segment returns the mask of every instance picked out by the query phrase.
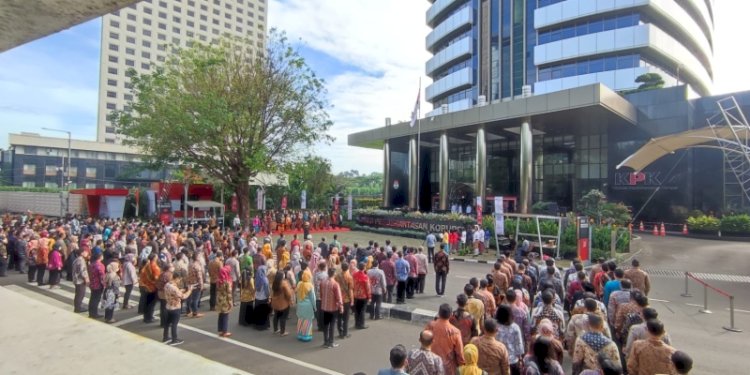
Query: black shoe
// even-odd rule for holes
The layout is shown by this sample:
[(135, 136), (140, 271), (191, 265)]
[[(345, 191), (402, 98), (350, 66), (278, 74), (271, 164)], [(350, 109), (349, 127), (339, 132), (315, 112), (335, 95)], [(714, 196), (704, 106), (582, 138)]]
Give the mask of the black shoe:
[(184, 343), (184, 340), (179, 340), (179, 339), (177, 340), (173, 340), (168, 344), (171, 346), (176, 346), (180, 345)]
[(149, 324), (151, 323), (153, 323), (157, 320), (154, 319), (150, 319), (152, 320), (144, 320), (143, 323)]
[(167, 344), (171, 343), (172, 341), (172, 339), (170, 338), (164, 338), (162, 341), (162, 343)]
[(366, 325), (365, 326), (357, 327), (354, 328), (361, 330), (367, 329), (370, 327)]

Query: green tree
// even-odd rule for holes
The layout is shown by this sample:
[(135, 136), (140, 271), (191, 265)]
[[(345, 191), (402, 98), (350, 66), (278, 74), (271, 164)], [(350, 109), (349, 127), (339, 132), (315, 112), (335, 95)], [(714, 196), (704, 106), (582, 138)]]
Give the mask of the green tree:
[(636, 78), (635, 82), (640, 84), (637, 90), (642, 91), (662, 88), (665, 83), (662, 77), (657, 73), (646, 73), (641, 75)]
[(133, 70), (129, 71), (134, 99), (125, 110), (114, 112), (110, 117), (118, 132), (126, 136), (125, 143), (139, 147), (144, 154), (145, 161), (156, 167), (170, 164), (191, 165), (202, 174), (219, 181), (238, 195), (239, 215), (246, 223), (249, 219), (250, 199), (248, 179), (262, 171), (273, 171), (306, 147), (320, 142), (329, 143), (333, 139), (326, 133), (332, 124), (327, 113), (326, 91), (323, 81), (316, 76), (296, 50), (292, 48), (284, 34), (271, 29), (265, 52), (253, 54), (246, 40), (224, 39), (215, 45), (195, 44), (189, 48), (176, 51), (165, 63), (148, 74), (138, 74)]
[(582, 214), (595, 219), (597, 223), (601, 223), (603, 214), (603, 209), (606, 202), (606, 197), (604, 193), (597, 189), (592, 189), (581, 198), (579, 202), (579, 209)]
[(289, 185), (287, 189), (288, 195), (288, 207), (300, 207), (301, 192), (305, 189), (307, 196), (307, 208), (323, 208), (327, 207), (327, 196), (332, 187), (332, 178), (330, 161), (324, 158), (317, 156), (309, 156), (298, 162), (290, 163), (282, 169), (288, 176)]

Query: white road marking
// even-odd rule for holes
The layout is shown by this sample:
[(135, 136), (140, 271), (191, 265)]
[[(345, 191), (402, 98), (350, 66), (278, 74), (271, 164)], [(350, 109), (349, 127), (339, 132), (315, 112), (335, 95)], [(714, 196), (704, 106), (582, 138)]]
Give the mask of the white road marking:
[(336, 375), (344, 375), (344, 374), (325, 368), (305, 362), (290, 357), (248, 344), (229, 338), (219, 338), (216, 333), (209, 332), (189, 325), (179, 324), (181, 328), (198, 333), (211, 338), (253, 351), (263, 354), (312, 370), (325, 374)]
[[(746, 313), (750, 314), (750, 311), (746, 310), (738, 309), (733, 310), (736, 312)], [(724, 310), (730, 311), (729, 307)]]
[(651, 298), (648, 299), (651, 301), (653, 301), (666, 303), (670, 303), (670, 301), (666, 300), (657, 299)]
[(697, 304), (686, 303), (685, 305), (693, 307), (698, 307), (702, 308), (705, 306)]

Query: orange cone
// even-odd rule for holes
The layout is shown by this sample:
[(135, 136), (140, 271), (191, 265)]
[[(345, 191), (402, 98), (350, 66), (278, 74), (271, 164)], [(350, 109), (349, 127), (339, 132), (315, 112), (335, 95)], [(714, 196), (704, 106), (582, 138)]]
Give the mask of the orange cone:
[(687, 235), (688, 235), (688, 229), (686, 224), (684, 224), (683, 227), (682, 234)]
[(644, 230), (644, 225), (642, 220), (639, 225), (639, 230), (640, 232), (644, 232), (645, 228)]
[(666, 233), (664, 224), (662, 221), (660, 229), (660, 236), (666, 236)]
[(659, 232), (658, 227), (657, 225), (654, 225), (653, 233), (651, 233), (655, 236), (659, 236)]

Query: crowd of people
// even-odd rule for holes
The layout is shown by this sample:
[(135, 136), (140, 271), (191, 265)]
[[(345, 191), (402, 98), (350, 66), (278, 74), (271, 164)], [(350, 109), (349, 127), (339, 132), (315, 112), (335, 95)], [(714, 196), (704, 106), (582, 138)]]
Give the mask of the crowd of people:
[[(203, 226), (166, 226), (159, 223), (72, 217), (63, 221), (25, 215), (4, 222), (0, 236), (0, 275), (5, 275), (5, 267), (28, 274), (28, 282), (57, 288), (63, 275), (76, 286), (73, 310), (113, 324), (116, 309), (137, 308), (146, 325), (157, 321), (155, 311), (158, 303), (164, 342), (173, 346), (183, 343), (177, 328), (181, 318), (203, 318), (202, 296), (208, 294), (208, 310), (217, 312), (217, 335), (229, 338), (229, 313), (239, 306), (239, 325), (288, 336), (287, 321), (294, 307), (297, 340), (311, 342), (316, 331), (322, 332), (325, 348), (336, 348), (339, 340), (348, 338), (352, 314), (356, 331), (368, 329), (366, 321), (380, 319), (381, 303), (401, 303), (425, 292), (426, 274), (435, 271), (435, 293), (443, 297), (449, 269), (450, 236), (428, 234), (425, 240), (427, 255), (422, 247), (398, 246), (392, 242), (343, 245), (336, 236), (314, 243), (311, 236), (259, 236), (250, 228), (242, 230)], [(600, 259), (588, 270), (577, 260), (566, 270), (559, 269), (552, 258), (540, 263), (520, 246), (515, 255), (509, 250), (501, 254), (485, 275), (470, 279), (456, 299), (454, 308), (449, 303), (440, 304), (437, 315), (419, 334), (420, 348), (409, 351), (400, 345), (390, 349), (390, 367), (380, 374), (504, 374), (686, 374), (693, 364), (686, 353), (675, 349), (655, 308), (649, 305), (650, 279), (636, 259), (627, 270)], [(135, 306), (129, 299), (135, 286), (141, 291)], [(562, 362), (567, 355), (572, 363), (572, 371), (563, 371)], [(82, 302), (88, 290), (90, 300), (85, 307)]]

